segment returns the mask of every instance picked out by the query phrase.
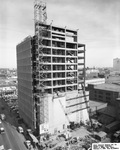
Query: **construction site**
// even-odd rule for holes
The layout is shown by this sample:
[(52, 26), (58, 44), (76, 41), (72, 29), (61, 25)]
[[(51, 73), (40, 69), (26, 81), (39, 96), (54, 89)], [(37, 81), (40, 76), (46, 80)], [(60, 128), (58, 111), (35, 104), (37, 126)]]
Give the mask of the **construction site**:
[[(20, 117), (25, 121), (32, 130), (36, 130), (40, 137), (40, 141), (44, 143), (45, 135), (58, 135), (54, 137), (58, 137), (61, 133), (65, 133), (67, 137), (71, 137), (70, 130), (76, 128), (80, 127), (80, 124), (85, 124), (91, 120), (89, 117), (89, 101), (86, 97), (85, 90), (85, 53), (86, 49), (85, 44), (78, 43), (78, 30), (72, 29), (66, 27), (62, 27), (56, 26), (52, 24), (48, 24), (47, 21), (46, 3), (39, 1), (35, 1), (34, 6), (34, 24), (35, 34), (33, 37), (29, 36), (23, 40), (20, 44), (17, 45), (17, 60), (18, 82), (18, 101)], [(85, 132), (80, 132), (84, 135)]]
[[(84, 71), (85, 69), (85, 44), (78, 44), (78, 31), (65, 28), (57, 27), (59, 26), (48, 25), (46, 22), (46, 5), (42, 3), (35, 3), (35, 37), (34, 60), (33, 69), (35, 73), (34, 80), (36, 85), (35, 90), (36, 92), (34, 98), (36, 102), (36, 113), (40, 110), (39, 115), (35, 117), (40, 119), (40, 133), (48, 131), (48, 132), (53, 133), (66, 129), (70, 122), (74, 121), (75, 122), (80, 122), (80, 120), (84, 120), (88, 119), (87, 116), (87, 110), (84, 91), (85, 75)], [(86, 111), (86, 117), (81, 114)], [(79, 81), (78, 76), (81, 73), (81, 78)], [(81, 82), (80, 87), (78, 87), (79, 82)]]

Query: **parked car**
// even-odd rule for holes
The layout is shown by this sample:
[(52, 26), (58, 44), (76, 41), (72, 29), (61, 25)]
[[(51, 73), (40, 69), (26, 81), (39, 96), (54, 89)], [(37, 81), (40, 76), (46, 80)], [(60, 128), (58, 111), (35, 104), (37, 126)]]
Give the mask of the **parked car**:
[(18, 132), (20, 133), (24, 133), (24, 131), (22, 127), (20, 125), (18, 128)]
[(28, 149), (32, 149), (31, 148), (32, 144), (31, 146), (31, 141), (27, 140), (26, 139), (25, 144)]
[(1, 120), (5, 120), (5, 114), (0, 114), (0, 116)]
[(3, 127), (0, 128), (0, 133), (3, 134), (1, 133), (5, 133), (5, 131)]
[(0, 150), (5, 150), (4, 145), (1, 145), (0, 148)]
[(31, 129), (27, 129), (27, 134), (32, 133), (32, 130)]

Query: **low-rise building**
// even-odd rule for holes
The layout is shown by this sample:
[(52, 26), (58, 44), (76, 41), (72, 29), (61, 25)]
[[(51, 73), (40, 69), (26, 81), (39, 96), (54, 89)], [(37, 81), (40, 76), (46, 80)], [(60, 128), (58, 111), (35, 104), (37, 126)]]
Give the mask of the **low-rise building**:
[(120, 72), (114, 72), (106, 76), (105, 81), (105, 83), (110, 83), (120, 85)]
[(92, 78), (94, 79), (89, 79), (85, 81), (85, 87), (88, 87), (88, 84), (92, 84), (95, 85), (105, 83), (105, 78)]
[[(112, 121), (119, 120), (120, 122), (120, 86), (115, 84), (110, 84), (104, 83), (106, 84), (94, 85), (89, 85), (89, 91), (90, 89), (89, 98), (91, 100), (101, 102), (105, 102), (107, 103), (107, 107), (99, 111), (100, 114), (102, 114), (101, 118), (98, 119), (103, 120), (102, 122), (107, 122), (104, 124), (108, 124), (112, 122)], [(110, 119), (108, 117), (112, 118), (111, 119), (111, 122)]]
[(98, 78), (99, 70), (97, 69), (90, 69), (86, 70), (86, 79)]
[(116, 100), (119, 96), (120, 92), (120, 87), (119, 85), (111, 84), (103, 83), (105, 84), (93, 85), (89, 85), (89, 91), (90, 91), (89, 95), (89, 99), (92, 100), (104, 102), (110, 103), (111, 105), (115, 105)]

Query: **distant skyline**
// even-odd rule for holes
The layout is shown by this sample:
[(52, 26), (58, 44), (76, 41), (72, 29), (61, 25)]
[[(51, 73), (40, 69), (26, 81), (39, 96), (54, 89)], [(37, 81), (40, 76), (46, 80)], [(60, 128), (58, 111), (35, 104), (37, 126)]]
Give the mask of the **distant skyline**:
[[(47, 23), (49, 24), (53, 21), (52, 25), (57, 25), (63, 27), (67, 26), (69, 28), (75, 29), (79, 29), (79, 42), (86, 44), (86, 67), (113, 67), (113, 58), (120, 58), (120, 0), (50, 0), (46, 0), (47, 6), (47, 19), (48, 17)], [(34, 36), (34, 0), (0, 0), (0, 68), (16, 68), (16, 45), (22, 41), (26, 37), (29, 35)]]

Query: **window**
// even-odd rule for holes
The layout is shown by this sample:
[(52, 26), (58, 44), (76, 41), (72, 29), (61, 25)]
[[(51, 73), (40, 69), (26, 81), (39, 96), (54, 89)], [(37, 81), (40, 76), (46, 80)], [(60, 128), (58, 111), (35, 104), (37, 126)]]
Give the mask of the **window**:
[(106, 97), (106, 101), (110, 101), (112, 99), (110, 97)]
[(103, 96), (101, 95), (99, 95), (99, 98), (103, 98)]
[(110, 96), (111, 93), (106, 93), (107, 96)]
[(99, 91), (99, 94), (103, 94), (103, 91)]

